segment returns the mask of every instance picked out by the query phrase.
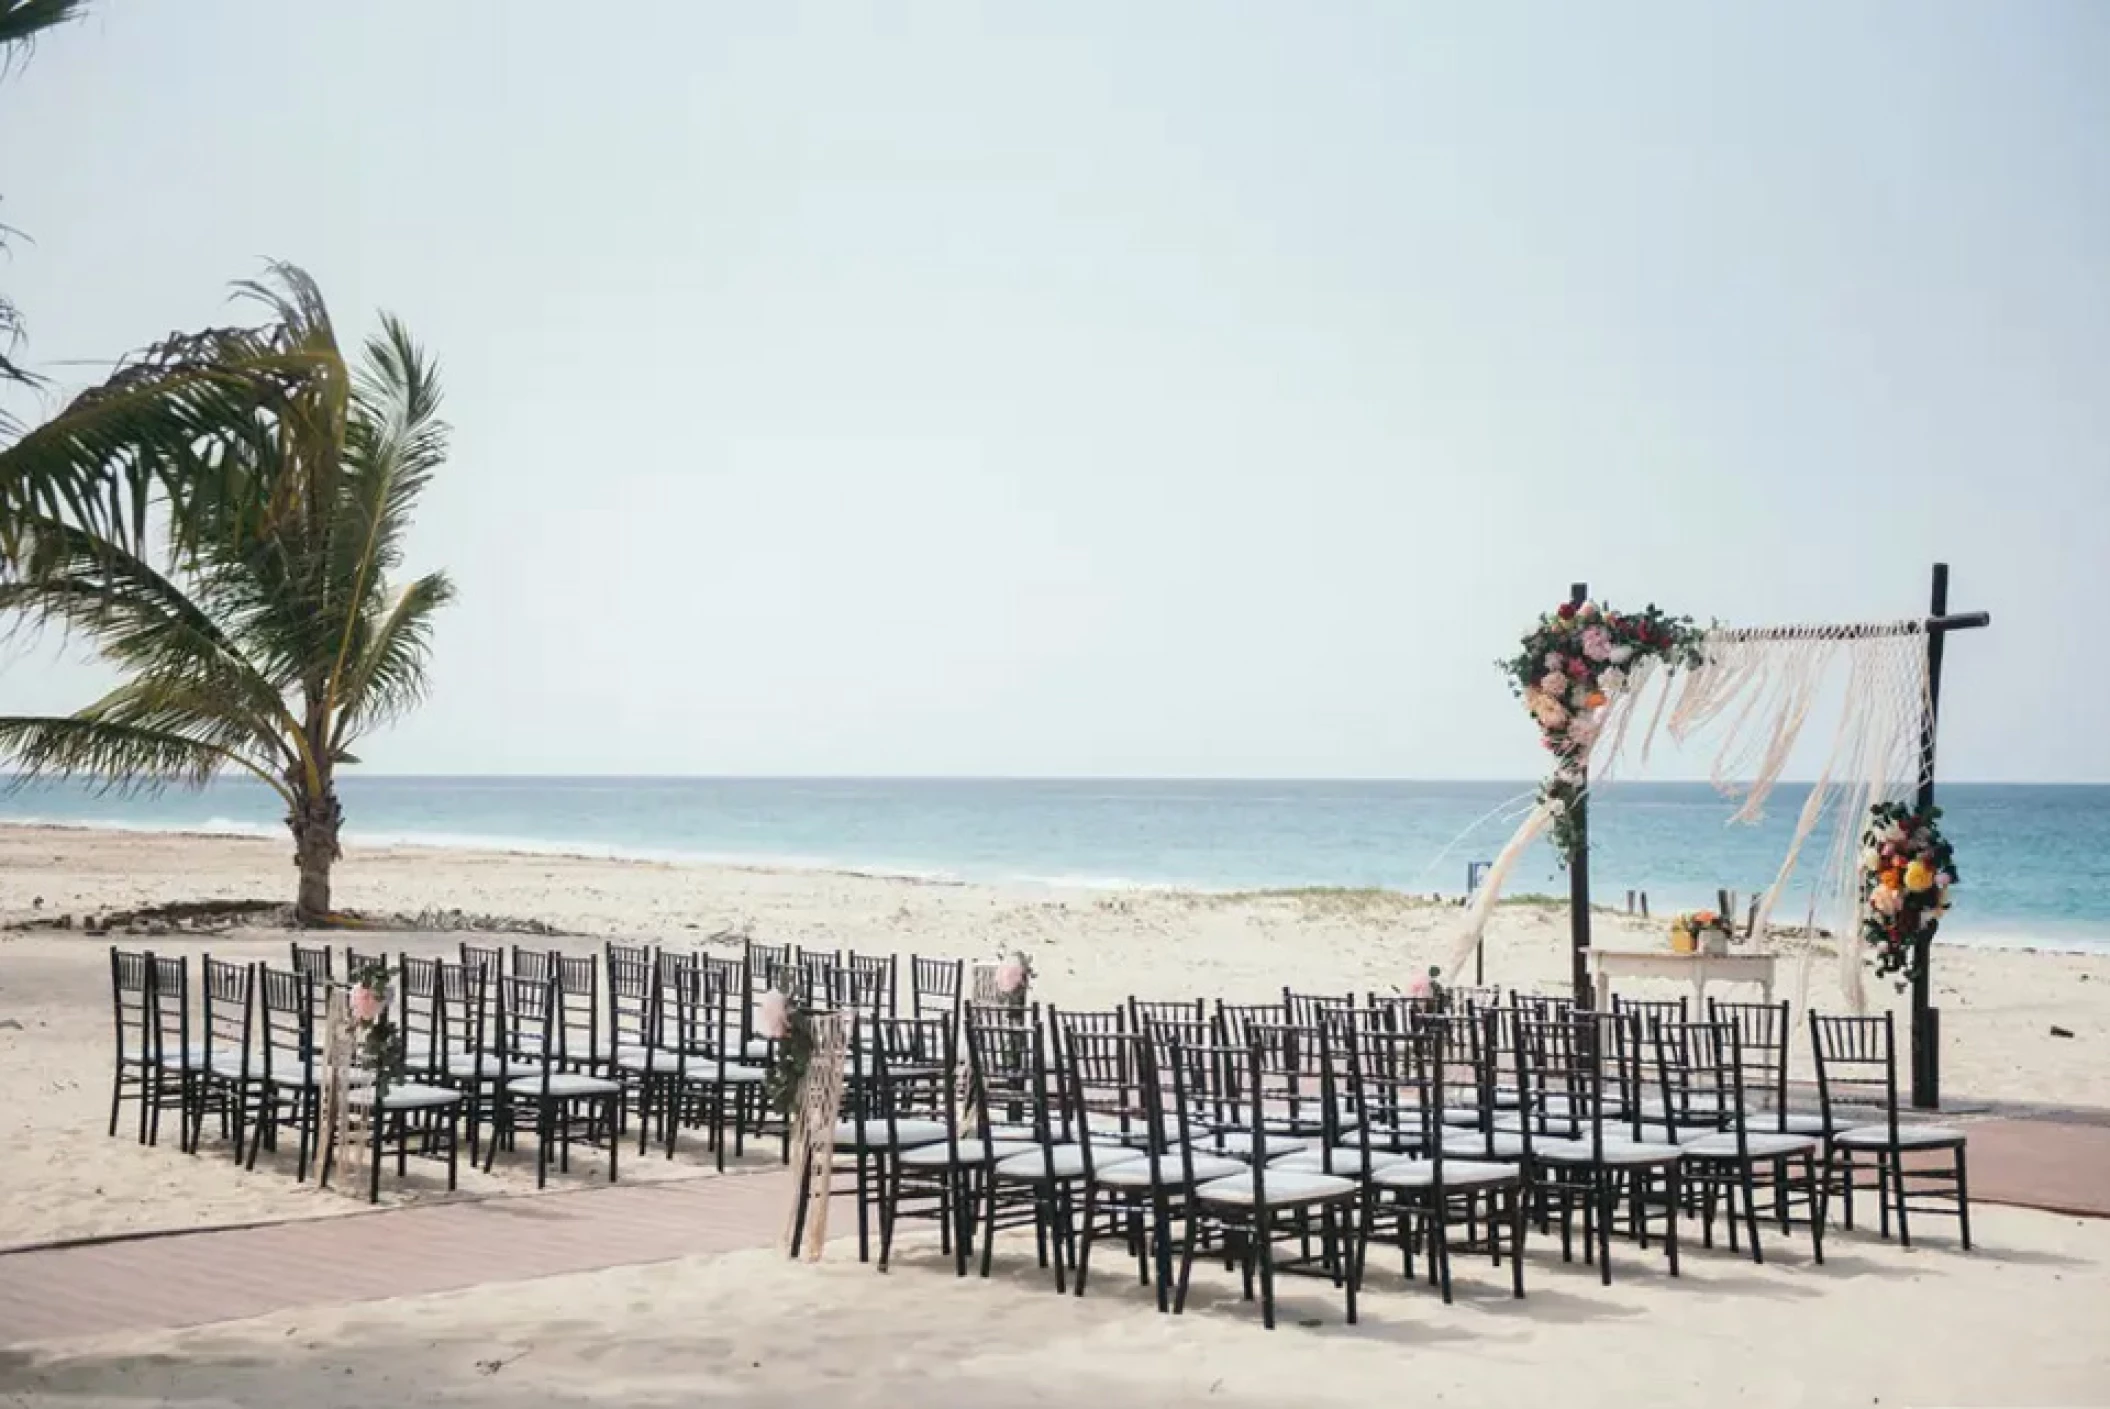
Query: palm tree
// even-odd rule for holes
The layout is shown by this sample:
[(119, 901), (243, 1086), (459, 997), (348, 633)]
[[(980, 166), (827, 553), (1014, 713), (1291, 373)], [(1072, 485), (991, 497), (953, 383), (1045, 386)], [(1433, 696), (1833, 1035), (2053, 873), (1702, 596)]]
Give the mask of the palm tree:
[(201, 785), (231, 768), (256, 777), (283, 800), (299, 869), (297, 920), (326, 923), (342, 818), (335, 778), (359, 736), (411, 708), (426, 692), (431, 620), (453, 591), (441, 572), (393, 586), (413, 506), (446, 454), (436, 369), (399, 322), (386, 316), (354, 369), (343, 358), (321, 293), (300, 269), (274, 264), (266, 280), (236, 286), (273, 312), (266, 326), (181, 336), (150, 348), (0, 454), (0, 608), (87, 640), (126, 677), (112, 691), (68, 717), (0, 717), (0, 755), (27, 777), (82, 777), (119, 790)]

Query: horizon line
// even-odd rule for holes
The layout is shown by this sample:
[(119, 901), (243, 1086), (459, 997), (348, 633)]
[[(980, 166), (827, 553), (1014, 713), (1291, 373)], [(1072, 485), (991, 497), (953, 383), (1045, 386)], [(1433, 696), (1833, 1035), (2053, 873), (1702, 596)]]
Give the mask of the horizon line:
[[(1487, 777), (1413, 777), (1401, 775), (1299, 775), (1277, 774), (1233, 775), (1153, 774), (783, 773), (680, 773), (510, 772), (506, 773), (382, 772), (354, 771), (337, 776), (374, 781), (433, 782), (792, 782), (938, 783), (1248, 784), (1265, 785), (1326, 784), (1429, 784), (1535, 786), (1543, 779)], [(1937, 784), (1955, 787), (2110, 787), (2110, 779), (1964, 778), (1937, 778)], [(1593, 783), (1593, 787), (1679, 785), (1714, 786), (1710, 778), (1619, 778)], [(0, 777), (12, 785), (41, 781), (12, 770), (0, 770)], [(1782, 777), (1778, 783), (1791, 786), (1814, 785), (1815, 778)], [(261, 786), (256, 780), (228, 775), (211, 781)], [(170, 783), (162, 792), (196, 792), (199, 788)], [(76, 782), (93, 787), (96, 779), (41, 779), (48, 783)]]

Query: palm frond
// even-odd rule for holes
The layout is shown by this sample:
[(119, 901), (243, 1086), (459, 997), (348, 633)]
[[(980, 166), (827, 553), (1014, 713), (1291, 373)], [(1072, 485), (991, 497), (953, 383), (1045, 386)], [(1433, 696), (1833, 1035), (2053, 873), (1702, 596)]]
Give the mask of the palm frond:
[(23, 779), (82, 778), (110, 792), (153, 792), (172, 786), (201, 787), (226, 766), (235, 765), (263, 780), (290, 803), (290, 795), (284, 784), (250, 761), (223, 747), (178, 732), (77, 717), (0, 717), (0, 757), (13, 761)]
[(332, 753), (339, 754), (362, 731), (401, 716), (423, 700), (427, 690), (432, 618), (454, 595), (453, 585), (443, 573), (432, 573), (413, 581), (400, 593), (388, 611), (373, 624), (359, 653), (353, 658), (339, 692), (337, 728), (331, 742)]
[(39, 33), (78, 19), (86, 10), (87, 0), (0, 0), (0, 75), (4, 75), (7, 66), (17, 54), (26, 51)]

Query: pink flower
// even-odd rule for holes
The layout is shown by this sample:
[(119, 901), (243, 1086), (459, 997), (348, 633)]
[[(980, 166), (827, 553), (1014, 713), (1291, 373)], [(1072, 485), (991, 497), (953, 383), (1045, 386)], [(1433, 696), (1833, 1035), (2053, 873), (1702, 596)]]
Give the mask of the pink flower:
[(1937, 873), (1934, 879), (1936, 888), (1944, 890), (1953, 883), (1953, 877), (1945, 871)]
[(998, 967), (995, 976), (996, 989), (999, 993), (1008, 996), (1018, 993), (1026, 984), (1026, 969), (1022, 956), (1015, 955), (1003, 961)]
[(351, 990), (349, 1000), (351, 1012), (357, 1022), (368, 1024), (375, 1022), (384, 1014), (385, 1006), (379, 993), (366, 984), (358, 984)]
[(1569, 658), (1567, 672), (1572, 679), (1584, 679), (1590, 674), (1588, 663), (1580, 657)]
[(1561, 653), (1556, 651), (1546, 653), (1543, 663), (1548, 670), (1557, 672), (1565, 670), (1565, 660)]
[(757, 1033), (767, 1040), (780, 1041), (789, 1035), (791, 1023), (789, 1002), (785, 994), (773, 988), (761, 995), (756, 1026)]
[(1582, 633), (1582, 651), (1590, 660), (1605, 661), (1609, 660), (1614, 644), (1609, 633), (1602, 626), (1591, 626)]
[(1599, 610), (1594, 601), (1585, 600), (1578, 610), (1578, 616), (1585, 620), (1595, 620), (1599, 614)]
[(1411, 998), (1422, 999), (1430, 997), (1432, 992), (1431, 981), (1425, 973), (1414, 977), (1408, 984), (1406, 988), (1406, 995)]
[(1872, 892), (1870, 898), (1870, 906), (1878, 915), (1893, 916), (1898, 912), (1901, 902), (1901, 892), (1894, 887), (1888, 886), (1878, 886)]

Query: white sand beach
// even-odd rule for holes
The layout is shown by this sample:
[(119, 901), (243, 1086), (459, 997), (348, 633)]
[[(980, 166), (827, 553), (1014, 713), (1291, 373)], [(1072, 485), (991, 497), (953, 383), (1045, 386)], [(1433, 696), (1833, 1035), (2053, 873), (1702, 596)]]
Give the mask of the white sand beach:
[[(351, 849), (339, 871), (341, 904), (374, 911), (460, 910), (541, 919), (587, 936), (629, 936), (677, 946), (729, 928), (809, 946), (982, 958), (1021, 948), (1035, 961), (1037, 998), (1071, 1007), (1112, 1004), (1132, 994), (1266, 999), (1288, 985), (1312, 993), (1400, 986), (1444, 954), (1460, 920), (1456, 908), (1363, 893), (1230, 897), (1185, 893), (1007, 889), (824, 873), (410, 848)], [(289, 1165), (246, 1172), (210, 1152), (196, 1159), (106, 1136), (110, 1044), (107, 938), (39, 929), (0, 932), (0, 1132), (16, 1155), (0, 1164), (0, 1247), (137, 1230), (333, 1214), (363, 1205), (292, 1180)], [(2110, 957), (1942, 948), (1936, 982), (1945, 1025), (1944, 1084), (1954, 1103), (1976, 1098), (2110, 1105)], [(0, 923), (179, 900), (283, 896), (291, 879), (286, 846), (273, 841), (205, 836), (0, 827)], [(1562, 907), (1504, 906), (1489, 933), (1489, 980), (1554, 990), (1565, 980), (1568, 930)], [(289, 934), (279, 929), (214, 936), (116, 936), (119, 943), (283, 962)], [(625, 1180), (691, 1176), (711, 1167), (699, 1143), (670, 1162), (656, 1155), (626, 1161)], [(489, 1176), (464, 1170), (464, 1194), (530, 1190), (533, 1170), (500, 1161)], [(360, 942), (418, 953), (452, 952), (460, 935), (369, 935)], [(384, 1181), (384, 1200), (421, 1200), (445, 1193), (436, 1172), (415, 1166), (406, 1185)], [(1660, 942), (1661, 928), (1601, 915), (1606, 937), (1635, 945)], [(1812, 965), (1811, 1003), (1837, 1003), (1829, 960)], [(526, 939), (530, 947), (595, 948), (598, 938)], [(600, 1176), (591, 1158), (560, 1181), (571, 1188)]]

